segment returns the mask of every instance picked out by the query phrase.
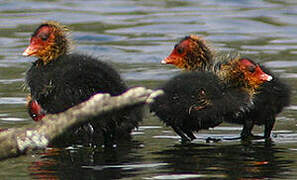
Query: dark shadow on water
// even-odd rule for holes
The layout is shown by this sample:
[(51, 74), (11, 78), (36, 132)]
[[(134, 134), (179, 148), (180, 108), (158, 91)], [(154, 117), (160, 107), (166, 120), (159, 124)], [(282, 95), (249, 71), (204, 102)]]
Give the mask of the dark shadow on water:
[(285, 149), (278, 148), (272, 143), (257, 142), (243, 143), (237, 142), (237, 144), (226, 145), (222, 144), (209, 144), (211, 145), (203, 144), (204, 145), (199, 144), (177, 145), (169, 149), (155, 153), (158, 155), (157, 160), (170, 164), (164, 170), (164, 175), (171, 174), (179, 175), (188, 174), (198, 175), (200, 179), (253, 179), (276, 178), (287, 178), (290, 171), (289, 167), (294, 161), (283, 157), (279, 153), (285, 152)]
[(118, 147), (107, 149), (100, 147), (95, 148), (87, 147), (71, 147), (63, 149), (64, 148), (54, 148), (48, 149), (43, 153), (38, 155), (41, 156), (34, 162), (32, 162), (28, 169), (29, 169), (30, 174), (33, 179), (119, 179), (125, 177), (129, 177), (133, 176), (133, 171), (136, 171), (138, 169), (125, 169), (125, 164), (133, 164), (133, 162), (139, 162), (142, 157), (136, 155), (133, 151), (137, 151), (140, 147), (140, 143), (135, 141), (134, 141), (124, 145), (119, 145)]

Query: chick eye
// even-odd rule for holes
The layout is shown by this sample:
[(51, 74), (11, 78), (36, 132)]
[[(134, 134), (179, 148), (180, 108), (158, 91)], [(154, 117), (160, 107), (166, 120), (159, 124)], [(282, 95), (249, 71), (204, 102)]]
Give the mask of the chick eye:
[(47, 34), (42, 33), (42, 34), (39, 35), (39, 37), (42, 41), (46, 41), (48, 39), (49, 35)]
[(184, 52), (184, 49), (180, 47), (177, 47), (177, 51), (180, 55), (181, 54)]
[(256, 69), (257, 68), (253, 66), (249, 66), (248, 69), (249, 72), (254, 73)]

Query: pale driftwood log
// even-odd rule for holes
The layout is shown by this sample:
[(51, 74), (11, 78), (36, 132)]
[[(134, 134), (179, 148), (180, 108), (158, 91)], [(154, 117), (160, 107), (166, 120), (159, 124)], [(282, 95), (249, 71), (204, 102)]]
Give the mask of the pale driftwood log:
[(137, 87), (129, 90), (121, 95), (117, 96), (111, 96), (108, 94), (98, 94), (94, 96), (87, 101), (76, 106), (62, 113), (52, 115), (48, 115), (44, 117), (42, 121), (19, 128), (12, 128), (2, 132), (0, 132), (0, 159), (18, 156), (25, 153), (29, 150), (42, 149), (47, 147), (48, 143), (52, 140), (57, 136), (61, 134), (68, 128), (76, 124), (81, 123), (88, 121), (91, 117), (106, 113), (122, 108), (133, 105), (140, 104), (151, 103), (156, 96), (162, 94), (162, 91), (154, 91), (141, 87)]

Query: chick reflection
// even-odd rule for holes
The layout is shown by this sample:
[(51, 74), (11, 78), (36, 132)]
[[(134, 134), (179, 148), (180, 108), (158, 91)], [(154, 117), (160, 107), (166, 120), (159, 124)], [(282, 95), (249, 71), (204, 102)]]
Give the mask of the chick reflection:
[(111, 165), (118, 165), (125, 164), (125, 162), (139, 162), (142, 156), (136, 156), (131, 149), (135, 149), (139, 148), (139, 142), (131, 142), (130, 144), (120, 145), (117, 147), (107, 149), (105, 148), (76, 147), (64, 148), (56, 148), (48, 149), (43, 153), (38, 155), (39, 159), (34, 162), (32, 162), (29, 168), (29, 172), (34, 179), (81, 179), (85, 177), (89, 179), (115, 179), (122, 178), (128, 176), (132, 176), (133, 171), (126, 171), (122, 168), (110, 168)]
[(157, 161), (170, 162), (170, 172), (164, 172), (171, 174), (197, 174), (202, 178), (209, 179), (210, 177), (215, 178), (240, 179), (257, 179), (278, 177), (282, 176), (283, 172), (289, 171), (288, 165), (294, 161), (288, 160), (284, 160), (278, 153), (282, 151), (282, 149), (277, 148), (270, 144), (266, 144), (257, 142), (259, 143), (247, 144), (234, 144), (224, 145), (220, 144), (214, 145), (196, 145), (198, 144), (180, 145), (176, 146), (171, 149), (155, 153), (158, 155)]

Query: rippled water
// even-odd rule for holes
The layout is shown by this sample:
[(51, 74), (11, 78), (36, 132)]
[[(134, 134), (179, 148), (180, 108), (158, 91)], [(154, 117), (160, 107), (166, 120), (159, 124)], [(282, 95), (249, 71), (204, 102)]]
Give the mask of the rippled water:
[[(27, 92), (23, 90), (24, 75), (34, 58), (25, 58), (20, 55), (28, 43), (31, 32), (42, 22), (46, 20), (55, 20), (70, 26), (73, 31), (72, 37), (76, 42), (74, 51), (92, 55), (112, 63), (121, 73), (131, 86), (138, 85), (154, 88), (180, 71), (173, 67), (160, 64), (160, 60), (169, 54), (175, 43), (186, 35), (193, 34), (203, 35), (207, 40), (211, 41), (213, 46), (220, 50), (228, 50), (235, 49), (243, 54), (267, 65), (289, 82), (293, 90), (292, 105), (286, 109), (278, 116), (276, 125), (273, 132), (273, 140), (272, 144), (266, 144), (262, 141), (255, 141), (248, 143), (243, 143), (239, 141), (225, 141), (217, 143), (206, 143), (204, 139), (209, 136), (218, 137), (226, 136), (234, 137), (240, 133), (241, 127), (230, 124), (224, 124), (210, 131), (200, 131), (199, 138), (190, 145), (181, 145), (179, 139), (171, 129), (165, 127), (156, 117), (149, 115), (137, 131), (133, 132), (133, 141), (129, 144), (116, 147), (108, 150), (101, 147), (92, 149), (87, 147), (74, 146), (63, 149), (51, 148), (34, 154), (0, 162), (0, 178), (29, 179), (34, 178), (51, 179), (265, 179), (295, 179), (297, 175), (297, 146), (296, 113), (297, 107), (296, 91), (297, 65), (296, 61), (297, 49), (297, 3), (291, 0), (232, 0), (228, 1), (220, 0), (182, 0), (149, 0), (85, 1), (81, 0), (71, 1), (17, 1), (1, 0), (0, 5), (0, 105), (0, 127), (15, 127), (34, 122), (28, 117), (25, 107), (25, 99)], [(255, 133), (263, 133), (263, 127), (255, 127)]]

